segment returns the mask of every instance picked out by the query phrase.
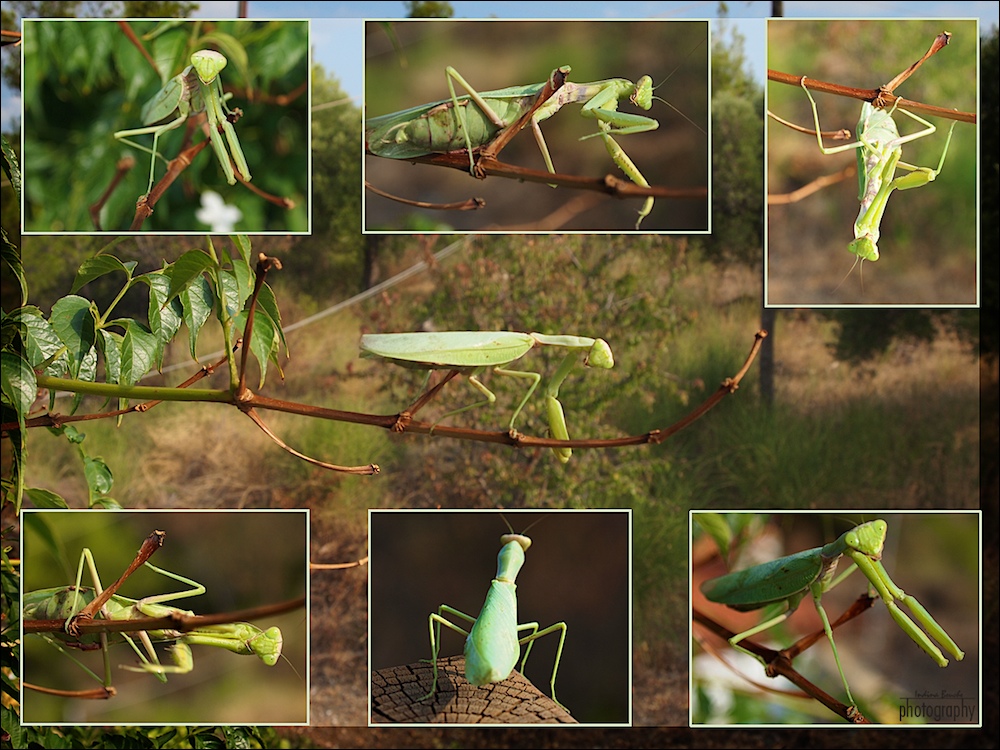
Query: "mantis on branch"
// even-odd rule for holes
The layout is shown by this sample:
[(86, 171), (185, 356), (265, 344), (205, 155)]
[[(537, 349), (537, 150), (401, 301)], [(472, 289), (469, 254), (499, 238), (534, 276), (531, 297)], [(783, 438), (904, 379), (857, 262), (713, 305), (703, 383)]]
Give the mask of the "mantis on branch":
[[(760, 622), (747, 630), (740, 624), (728, 639), (730, 646), (762, 663), (768, 676), (775, 676), (782, 661), (790, 663), (814, 642), (814, 638), (805, 638), (779, 653), (747, 640), (783, 623), (793, 614), (804, 599), (811, 597), (823, 628), (816, 636), (828, 639), (848, 704), (827, 703), (829, 707), (856, 721), (865, 719), (847, 682), (846, 671), (835, 643), (832, 623), (821, 601), (824, 595), (845, 582), (855, 570), (860, 570), (868, 581), (868, 598), (881, 598), (888, 613), (904, 634), (940, 668), (949, 665), (948, 656), (962, 662), (966, 654), (912, 593), (907, 593), (894, 583), (881, 562), (889, 525), (884, 519), (863, 523), (847, 531), (830, 543), (748, 567), (702, 582), (699, 589), (705, 598), (740, 612), (763, 611)], [(718, 514), (696, 513), (692, 518), (720, 542), (719, 528), (728, 528), (727, 522), (717, 523)], [(974, 514), (966, 514), (949, 523), (965, 531), (975, 528), (964, 521), (975, 522)], [(922, 659), (904, 645), (909, 642), (899, 638), (896, 659), (911, 652), (913, 660)], [(827, 694), (810, 690), (810, 695), (826, 702)], [(902, 523), (897, 516), (894, 522), (897, 537), (901, 532)], [(847, 567), (837, 570), (841, 557), (849, 558)], [(867, 615), (856, 628), (876, 617), (877, 613)], [(949, 521), (928, 518), (928, 522), (945, 524)], [(855, 651), (861, 646), (857, 641), (851, 641)], [(925, 679), (942, 679), (928, 673)], [(874, 713), (873, 704), (864, 703)]]
[[(768, 279), (765, 305), (855, 304), (972, 304), (978, 299), (976, 154), (974, 125), (978, 37), (974, 21), (817, 21), (781, 19), (768, 23), (769, 82), (768, 175), (768, 238), (765, 273)], [(876, 285), (869, 289), (836, 283), (888, 251), (889, 266), (879, 263)], [(804, 136), (791, 134), (783, 117), (790, 119)], [(830, 186), (853, 178), (858, 187)], [(851, 263), (843, 262), (843, 247), (849, 248)], [(816, 130), (823, 132), (822, 143), (817, 143)]]
[[(191, 56), (191, 64), (179, 74), (171, 79), (143, 106), (141, 116), (147, 127), (119, 131), (114, 134), (115, 138), (151, 154), (150, 176), (146, 194), (152, 190), (159, 138), (162, 134), (183, 124), (189, 116), (205, 111), (207, 119), (211, 144), (229, 185), (235, 184), (236, 179), (230, 158), (230, 151), (240, 177), (245, 183), (251, 180), (250, 171), (233, 125), (242, 114), (242, 110), (230, 110), (225, 100), (230, 97), (222, 92), (220, 74), (229, 61), (221, 53), (207, 49), (194, 52)], [(132, 141), (129, 136), (153, 134), (153, 144), (151, 149)], [(156, 125), (175, 113), (177, 117), (163, 124)]]
[[(486, 211), (451, 211), (443, 220), (439, 212), (412, 211), (405, 214), (373, 198), (366, 205), (366, 230), (391, 231), (390, 227), (405, 228), (404, 216), (450, 223), (457, 231), (508, 228), (534, 232), (556, 225), (577, 229), (633, 229), (638, 218), (640, 230), (702, 231), (707, 228), (708, 129), (707, 28), (702, 22), (639, 23), (635, 22), (479, 22), (394, 23), (408, 56), (421, 59), (420, 70), (401, 71), (396, 53), (388, 49), (380, 54), (373, 43), (366, 69), (367, 114), (365, 124), (367, 152), (389, 158), (365, 160), (366, 182), (399, 195), (397, 186), (410, 181), (413, 190), (403, 193), (428, 205), (468, 206), (470, 202), (453, 201), (471, 184), (459, 170), (524, 180), (520, 188), (505, 179), (490, 179), (472, 188), (486, 203)], [(605, 45), (627, 36), (641, 53), (608, 53), (598, 62), (586, 56), (546, 54), (544, 48), (560, 35), (572, 35), (576, 49), (592, 39)], [(554, 73), (570, 76), (524, 123), (525, 133), (513, 136), (504, 157), (488, 158), (490, 150), (532, 106)], [(673, 107), (696, 124), (643, 108), (653, 83), (637, 79), (644, 72), (667, 80)], [(505, 80), (489, 75), (495, 67), (481, 53), (487, 38), (491, 46), (503, 38), (505, 55), (517, 59)], [(405, 170), (389, 159), (406, 159), (453, 168)], [(664, 58), (652, 50), (677, 49), (676, 70), (659, 72)], [(398, 136), (407, 141), (407, 148), (421, 156), (390, 155)], [(658, 200), (651, 215), (641, 217), (653, 195), (673, 198), (669, 208)], [(567, 104), (580, 104), (581, 118), (569, 113), (553, 116)], [(372, 124), (382, 127), (379, 135), (392, 143), (374, 143)], [(380, 44), (385, 34), (369, 25), (369, 32)], [(607, 75), (634, 70), (631, 80)], [(636, 133), (631, 144), (617, 136)], [(542, 189), (545, 184), (559, 184), (559, 191)], [(505, 87), (511, 79), (530, 82)], [(401, 104), (427, 102), (405, 110)], [(489, 80), (490, 90), (476, 86)]]
[[(362, 357), (383, 359), (411, 369), (426, 369), (429, 377), (432, 370), (450, 370), (468, 374), (468, 383), (486, 398), (448, 413), (442, 419), (496, 401), (495, 396), (478, 378), (489, 366), (498, 374), (528, 380), (532, 384), (512, 414), (508, 429), (513, 434), (515, 421), (541, 380), (539, 373), (505, 369), (507, 365), (519, 359), (535, 346), (552, 346), (569, 350), (559, 368), (546, 387), (546, 407), (551, 437), (567, 441), (569, 437), (562, 405), (558, 398), (560, 387), (583, 353), (585, 366), (609, 369), (615, 364), (610, 347), (605, 340), (579, 336), (531, 333), (502, 332), (458, 332), (365, 334), (361, 341)], [(561, 462), (568, 462), (572, 452), (570, 448), (558, 448), (554, 451)]]
[[(22, 569), (25, 592), (21, 608), (25, 629), (22, 674), (24, 682), (56, 690), (48, 693), (25, 689), (22, 710), (25, 723), (58, 721), (71, 709), (78, 724), (157, 722), (217, 723), (224, 715), (248, 724), (255, 718), (270, 723), (307, 720), (308, 698), (304, 675), (307, 622), (301, 609), (307, 589), (306, 515), (302, 512), (124, 511), (113, 514), (67, 511), (25, 511)], [(159, 550), (147, 539), (137, 556), (133, 545), (152, 528), (166, 529), (166, 545)], [(118, 698), (107, 700), (73, 700), (77, 694), (106, 697), (115, 691)], [(105, 579), (109, 568), (123, 575), (112, 585)], [(153, 567), (142, 564), (154, 551), (158, 559)], [(101, 589), (109, 599), (102, 605), (94, 600)], [(266, 696), (257, 694), (257, 681), (267, 687)], [(198, 570), (199, 583), (184, 574)]]

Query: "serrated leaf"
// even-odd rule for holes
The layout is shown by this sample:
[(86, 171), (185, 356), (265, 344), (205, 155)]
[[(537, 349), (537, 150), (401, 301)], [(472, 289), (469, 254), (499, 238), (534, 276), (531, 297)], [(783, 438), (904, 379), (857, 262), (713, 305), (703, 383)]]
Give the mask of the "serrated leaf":
[(233, 261), (232, 272), (238, 283), (237, 287), (238, 293), (238, 309), (242, 309), (246, 301), (252, 294), (255, 282), (255, 274), (248, 264), (239, 259)]
[(101, 343), (101, 347), (104, 357), (107, 383), (119, 383), (121, 370), (121, 355), (122, 336), (112, 331), (103, 328), (100, 332)]
[(157, 343), (155, 337), (139, 323), (131, 320), (126, 329), (122, 344), (121, 378), (119, 382), (125, 385), (133, 385), (152, 368), (155, 357)]
[(172, 299), (190, 286), (195, 283), (197, 279), (203, 278), (202, 274), (209, 270), (217, 268), (215, 261), (202, 251), (190, 251), (185, 253), (165, 271), (171, 280), (167, 299)]
[(183, 304), (179, 298), (174, 298), (168, 301), (169, 287), (169, 279), (163, 274), (158, 272), (144, 275), (141, 279), (148, 284), (150, 292), (149, 296), (148, 317), (151, 330), (156, 340), (155, 363), (158, 370), (162, 365), (162, 358), (166, 347), (176, 334), (183, 320)]
[(69, 358), (69, 367), (71, 376), (78, 377), (87, 356), (92, 353), (96, 338), (96, 323), (90, 301), (78, 296), (72, 295), (61, 298), (53, 305), (50, 320), (53, 329), (61, 342), (67, 347)]
[(189, 330), (189, 346), (191, 357), (197, 360), (197, 339), (202, 327), (214, 309), (215, 296), (207, 280), (201, 277), (178, 296), (182, 304), (184, 322)]
[(10, 180), (11, 184), (16, 196), (17, 200), (20, 201), (21, 193), (22, 178), (17, 155), (8, 141), (5, 137), (0, 136), (0, 148), (3, 154), (4, 171)]
[(277, 302), (272, 289), (269, 285), (264, 284), (261, 289), (257, 297), (258, 314), (266, 314), (274, 327), (286, 356), (288, 356), (288, 349), (286, 340), (281, 325), (281, 317)]
[[(43, 362), (50, 359), (64, 346), (49, 321), (45, 319), (40, 309), (34, 306), (26, 306), (14, 311), (11, 317), (20, 325), (24, 354), (33, 367), (39, 366)], [(59, 376), (65, 373), (68, 366), (68, 357), (61, 357), (46, 367), (46, 375)]]
[(4, 352), (0, 354), (0, 388), (7, 402), (14, 407), (18, 415), (19, 426), (23, 429), (23, 420), (33, 404), (37, 394), (37, 383), (35, 373), (28, 362), (13, 353)]
[(69, 507), (65, 499), (55, 493), (48, 490), (33, 488), (29, 488), (25, 490), (25, 495), (28, 499), (36, 508), (45, 509), (66, 509)]
[(71, 289), (74, 293), (91, 281), (102, 276), (116, 272), (121, 272), (125, 274), (127, 283), (131, 281), (134, 270), (138, 265), (136, 261), (123, 262), (114, 256), (108, 255), (99, 255), (88, 259), (81, 265)]
[[(219, 272), (219, 280), (222, 287), (222, 296), (225, 302), (228, 318), (232, 318), (236, 316), (242, 308), (241, 293), (241, 286), (232, 271), (224, 269)], [(220, 320), (223, 319), (220, 310)]]

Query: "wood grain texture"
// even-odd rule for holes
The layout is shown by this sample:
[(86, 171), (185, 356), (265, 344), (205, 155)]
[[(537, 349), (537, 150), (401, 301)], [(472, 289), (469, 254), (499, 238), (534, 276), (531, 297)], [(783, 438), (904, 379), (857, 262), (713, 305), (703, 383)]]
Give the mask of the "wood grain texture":
[(417, 700), (430, 690), (433, 678), (432, 665), (422, 662), (379, 670), (372, 673), (371, 696), (371, 723), (517, 724), (559, 723), (577, 724), (575, 719), (515, 670), (505, 681), (480, 687), (469, 684), (464, 675), (464, 656), (454, 656), (438, 659), (438, 682), (436, 695), (425, 701)]

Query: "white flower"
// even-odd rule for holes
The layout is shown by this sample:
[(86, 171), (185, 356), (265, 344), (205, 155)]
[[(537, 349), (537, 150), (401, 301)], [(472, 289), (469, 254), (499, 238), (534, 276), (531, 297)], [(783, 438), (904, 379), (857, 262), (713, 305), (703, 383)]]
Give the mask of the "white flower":
[(236, 223), (242, 219), (242, 213), (238, 207), (227, 205), (221, 196), (213, 191), (205, 191), (201, 196), (202, 207), (196, 211), (196, 217), (198, 221), (210, 226), (213, 233), (228, 233), (234, 231)]

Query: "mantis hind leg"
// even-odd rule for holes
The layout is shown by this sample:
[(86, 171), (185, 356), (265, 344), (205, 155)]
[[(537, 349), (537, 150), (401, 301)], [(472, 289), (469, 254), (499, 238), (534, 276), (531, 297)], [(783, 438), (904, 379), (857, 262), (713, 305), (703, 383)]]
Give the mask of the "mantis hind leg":
[(416, 700), (423, 701), (433, 697), (437, 690), (438, 671), (437, 662), (440, 645), (440, 628), (441, 624), (467, 637), (469, 633), (444, 618), (441, 613), (446, 612), (474, 624), (477, 619), (447, 605), (441, 604), (437, 613), (431, 613), (428, 618), (428, 624), (432, 653), (433, 677), (431, 689), (428, 693)]
[(559, 664), (565, 641), (567, 627), (565, 622), (557, 623), (539, 631), (537, 622), (523, 624), (518, 626), (518, 631), (531, 629), (533, 633), (519, 640), (519, 644), (528, 644), (521, 665), (522, 674), (529, 654), (534, 641), (553, 632), (560, 631), (560, 637), (550, 681), (551, 699), (564, 710), (570, 713), (568, 708), (557, 700), (555, 688), (555, 682)]
[(824, 631), (831, 646), (835, 661), (843, 683), (848, 701), (851, 706), (856, 708), (856, 702), (851, 694), (847, 680), (840, 661), (831, 626), (827, 615), (821, 604), (821, 598), (822, 592), (821, 588), (815, 588), (813, 592), (813, 596), (816, 609), (821, 619)]

